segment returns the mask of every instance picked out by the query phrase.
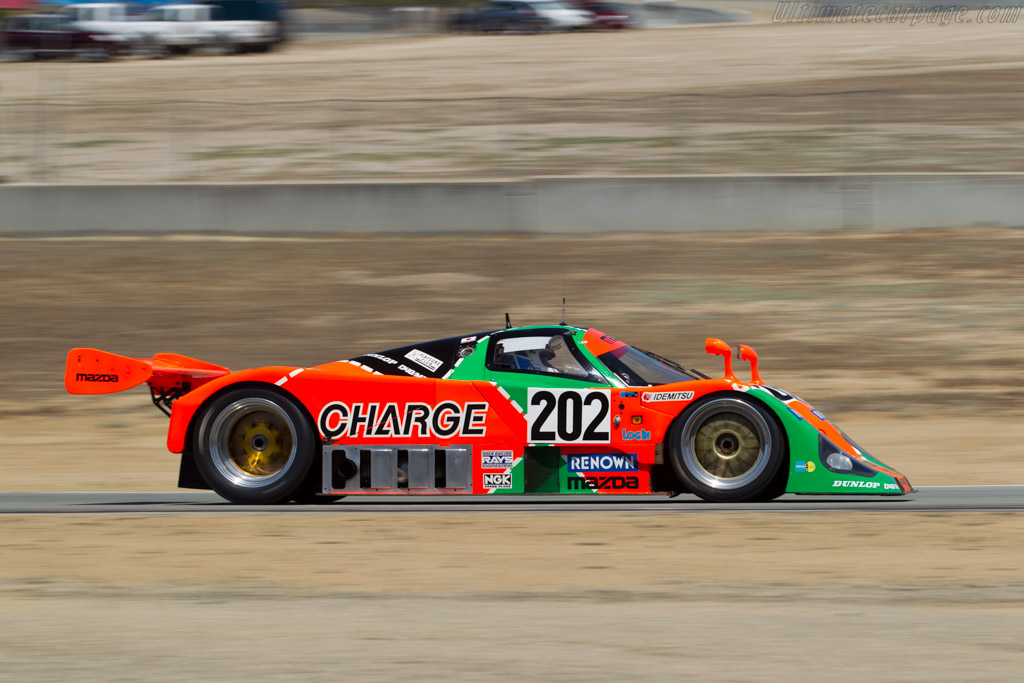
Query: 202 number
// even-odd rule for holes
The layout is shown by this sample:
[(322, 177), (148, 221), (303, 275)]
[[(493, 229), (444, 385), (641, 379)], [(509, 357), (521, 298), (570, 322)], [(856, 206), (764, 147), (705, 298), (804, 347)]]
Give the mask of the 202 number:
[(529, 393), (528, 420), (530, 443), (610, 443), (610, 392), (599, 390), (584, 391), (572, 389), (531, 389)]

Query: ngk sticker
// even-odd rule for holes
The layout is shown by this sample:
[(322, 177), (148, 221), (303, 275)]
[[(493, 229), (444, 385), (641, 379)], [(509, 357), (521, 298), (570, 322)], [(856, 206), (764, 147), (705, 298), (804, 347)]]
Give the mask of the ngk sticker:
[(488, 489), (503, 490), (513, 489), (512, 480), (512, 473), (483, 473), (483, 487)]

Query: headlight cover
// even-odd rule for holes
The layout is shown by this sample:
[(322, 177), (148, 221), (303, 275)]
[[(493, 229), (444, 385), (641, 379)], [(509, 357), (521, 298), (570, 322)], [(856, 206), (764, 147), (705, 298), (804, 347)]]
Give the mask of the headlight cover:
[(876, 475), (877, 471), (869, 467), (857, 459), (848, 454), (819, 432), (819, 460), (827, 469), (837, 474), (857, 476), (870, 478)]

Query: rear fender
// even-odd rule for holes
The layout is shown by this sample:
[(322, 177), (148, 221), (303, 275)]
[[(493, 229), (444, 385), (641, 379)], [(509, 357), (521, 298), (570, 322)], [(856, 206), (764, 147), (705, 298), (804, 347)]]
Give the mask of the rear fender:
[(188, 443), (191, 433), (190, 429), (194, 418), (211, 398), (223, 391), (250, 384), (274, 390), (291, 399), (308, 414), (303, 404), (287, 391), (280, 389), (279, 382), (297, 369), (290, 367), (269, 367), (237, 372), (211, 381), (181, 397), (173, 403), (168, 431), (167, 446), (171, 453), (182, 453)]

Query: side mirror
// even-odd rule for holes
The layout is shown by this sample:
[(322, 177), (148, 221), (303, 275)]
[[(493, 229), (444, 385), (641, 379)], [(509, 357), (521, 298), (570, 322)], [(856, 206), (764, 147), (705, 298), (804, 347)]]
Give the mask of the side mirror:
[(738, 381), (733, 373), (731, 360), (732, 350), (730, 346), (720, 339), (714, 338), (707, 338), (705, 344), (705, 349), (708, 354), (723, 356), (724, 362), (724, 379)]
[(494, 366), (501, 368), (509, 368), (513, 367), (509, 357), (505, 354), (503, 345), (500, 342), (495, 345), (494, 357)]
[(758, 357), (756, 352), (750, 347), (743, 344), (738, 344), (738, 359), (749, 361), (751, 366), (751, 384), (760, 385), (764, 384), (759, 374), (758, 367)]

